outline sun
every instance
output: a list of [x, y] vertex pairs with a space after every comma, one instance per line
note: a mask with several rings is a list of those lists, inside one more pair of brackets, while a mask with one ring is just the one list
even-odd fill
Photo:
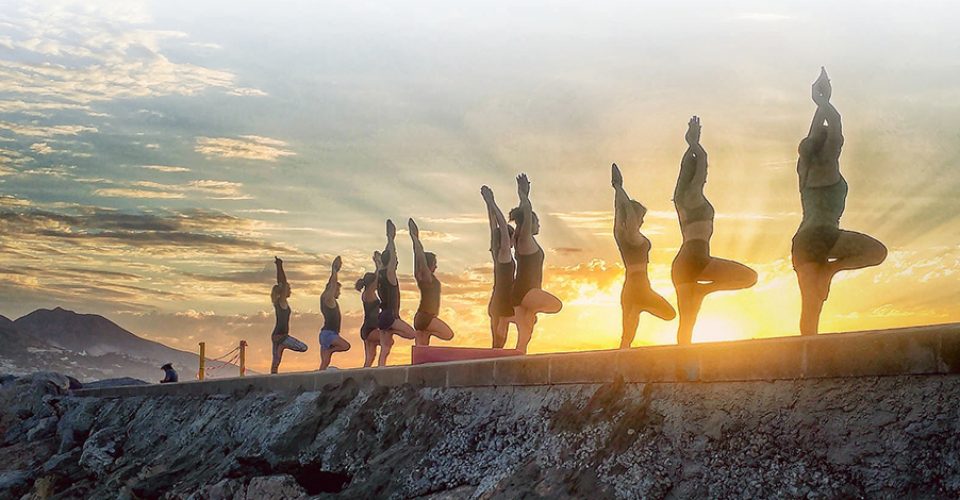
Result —
[[709, 315], [698, 318], [697, 323], [694, 329], [693, 338], [693, 342], [704, 342], [727, 341], [745, 338], [746, 330], [737, 320], [726, 316], [718, 316]]

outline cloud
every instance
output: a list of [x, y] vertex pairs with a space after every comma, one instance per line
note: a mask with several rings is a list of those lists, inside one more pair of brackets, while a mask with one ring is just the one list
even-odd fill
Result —
[[290, 213], [286, 210], [276, 209], [266, 209], [262, 208], [260, 209], [250, 209], [238, 210], [239, 213], [250, 213], [263, 214], [282, 215]]
[[122, 188], [102, 188], [94, 191], [93, 194], [97, 196], [115, 198], [144, 199], [181, 199], [186, 197], [182, 192], [170, 192], [136, 189]]
[[238, 138], [222, 138], [200, 137], [196, 139], [195, 151], [209, 158], [213, 157], [267, 161], [274, 162], [283, 157], [295, 155], [293, 151], [285, 149], [287, 143], [279, 140], [253, 135], [245, 135]]
[[[128, 182], [105, 179], [77, 179], [81, 182], [106, 184], [118, 187], [102, 188], [94, 190], [95, 195], [104, 197], [142, 199], [180, 199], [185, 198], [189, 195], [200, 195], [204, 198], [218, 200], [245, 200], [253, 198], [242, 193], [243, 184], [235, 182], [211, 180], [194, 180], [184, 184], [167, 184], [150, 181], [136, 181]], [[179, 167], [169, 167], [174, 172], [180, 172]]]
[[0, 129], [7, 130], [22, 136], [39, 137], [51, 138], [57, 136], [73, 136], [89, 132], [95, 133], [99, 131], [96, 127], [81, 125], [60, 125], [44, 126], [38, 125], [22, 124], [0, 121]]
[[153, 165], [143, 165], [139, 167], [141, 168], [156, 171], [164, 173], [177, 173], [188, 172], [192, 171], [188, 168], [179, 166]]

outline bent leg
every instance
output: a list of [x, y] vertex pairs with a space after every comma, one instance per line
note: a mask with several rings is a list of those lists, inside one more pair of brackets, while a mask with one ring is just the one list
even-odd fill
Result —
[[528, 291], [521, 302], [522, 307], [529, 312], [537, 313], [554, 314], [558, 313], [562, 308], [562, 303], [558, 298], [547, 292], [541, 289], [534, 288]]
[[697, 277], [697, 281], [705, 281], [705, 293], [726, 290], [737, 290], [751, 287], [756, 284], [758, 277], [757, 272], [743, 264], [730, 260], [712, 257], [710, 261]]
[[397, 318], [391, 326], [391, 333], [395, 334], [404, 338], [409, 339], [415, 340], [417, 337], [417, 333], [415, 329], [411, 326], [401, 319]]
[[641, 310], [646, 311], [655, 316], [666, 321], [671, 321], [676, 317], [677, 313], [671, 304], [663, 297], [651, 289], [644, 298], [643, 302], [641, 305]]
[[343, 352], [347, 351], [351, 348], [351, 344], [345, 339], [343, 337], [337, 336], [331, 344], [331, 348], [333, 352]]
[[843, 270], [859, 269], [878, 265], [885, 260], [888, 252], [886, 247], [878, 240], [868, 235], [852, 231], [841, 230], [840, 235], [828, 255], [833, 273]]
[[430, 322], [427, 328], [427, 332], [431, 335], [438, 337], [442, 340], [449, 341], [454, 337], [454, 333], [450, 327], [443, 321], [435, 316]]

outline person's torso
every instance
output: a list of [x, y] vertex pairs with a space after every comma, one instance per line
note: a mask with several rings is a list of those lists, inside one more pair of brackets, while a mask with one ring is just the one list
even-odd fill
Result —
[[801, 189], [801, 202], [803, 213], [801, 228], [821, 226], [839, 227], [839, 221], [845, 209], [845, 201], [849, 187], [841, 175], [836, 183], [827, 186], [807, 187]]
[[541, 288], [542, 284], [542, 271], [545, 254], [541, 247], [537, 245], [537, 250], [533, 253], [525, 255], [519, 254], [516, 256], [517, 264], [517, 270], [515, 282], [527, 288]]
[[429, 280], [417, 280], [417, 284], [420, 291], [420, 304], [418, 310], [424, 312], [435, 315], [439, 313], [441, 290], [441, 283], [432, 273]]
[[695, 204], [691, 203], [685, 200], [675, 200], [675, 205], [679, 220], [683, 241], [698, 239], [709, 241], [712, 236], [715, 213], [714, 207], [705, 197], [701, 197], [703, 203]]
[[291, 314], [291, 307], [284, 308], [279, 304], [275, 304], [276, 324], [273, 334], [285, 334], [289, 332], [289, 321]]
[[333, 306], [328, 306], [321, 298], [320, 309], [325, 321], [321, 330], [329, 330], [338, 333], [340, 332], [341, 319], [341, 315], [338, 303], [335, 301]]
[[395, 284], [390, 283], [386, 271], [380, 271], [378, 278], [378, 287], [377, 291], [381, 304], [381, 310], [392, 310], [399, 313], [400, 302], [399, 283]]
[[640, 241], [634, 242], [626, 236], [616, 238], [619, 250], [625, 266], [628, 272], [633, 268], [638, 268], [646, 265], [649, 261], [649, 254], [651, 247], [650, 240], [642, 234], [638, 232], [634, 237]]
[[371, 301], [363, 301], [364, 316], [363, 327], [376, 327], [378, 323], [378, 316], [381, 304], [380, 300], [376, 298]]

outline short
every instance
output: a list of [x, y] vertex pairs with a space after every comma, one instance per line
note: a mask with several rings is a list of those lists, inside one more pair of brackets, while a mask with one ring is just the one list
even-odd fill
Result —
[[422, 311], [417, 311], [414, 318], [414, 329], [420, 331], [426, 331], [433, 319], [437, 317], [437, 315]]
[[320, 343], [322, 349], [330, 349], [333, 343], [340, 336], [337, 332], [330, 330], [322, 330], [319, 335], [319, 339]]
[[637, 305], [644, 305], [650, 302], [651, 296], [656, 294], [652, 291], [648, 276], [644, 273], [638, 272], [627, 275], [621, 294], [621, 305], [625, 310], [628, 306]]
[[273, 335], [272, 340], [275, 347], [280, 346], [298, 352], [303, 352], [307, 351], [308, 347], [306, 344], [288, 334], [282, 334], [280, 335]]
[[499, 290], [495, 288], [491, 297], [488, 308], [488, 314], [493, 317], [512, 317], [515, 313], [511, 295], [511, 288], [506, 288]]
[[710, 262], [709, 243], [704, 240], [697, 239], [684, 242], [673, 262], [671, 272], [672, 281], [675, 285], [678, 284], [697, 283], [699, 277], [702, 272]]
[[791, 251], [793, 264], [796, 269], [798, 264], [809, 263], [824, 263], [828, 261], [829, 253], [840, 237], [841, 231], [838, 227], [823, 225], [810, 228], [806, 228], [798, 231], [793, 238]]
[[360, 331], [360, 336], [362, 340], [367, 340], [371, 332], [379, 328], [377, 325], [365, 325], [367, 324], [361, 326]]
[[387, 330], [391, 329], [393, 325], [397, 318], [396, 315], [392, 309], [387, 309], [381, 311], [378, 317], [378, 328], [382, 330]]

